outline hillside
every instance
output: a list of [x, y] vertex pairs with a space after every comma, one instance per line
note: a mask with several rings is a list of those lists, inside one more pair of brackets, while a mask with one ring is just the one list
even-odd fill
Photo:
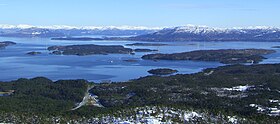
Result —
[[94, 84], [94, 86], [89, 92], [93, 98], [105, 107], [97, 107], [89, 105], [84, 106], [76, 110], [71, 110], [77, 103], [81, 102], [88, 88], [86, 80], [62, 80], [54, 82], [45, 78], [21, 79], [14, 81], [0, 83], [1, 102], [0, 117], [1, 122], [12, 123], [18, 123], [29, 122], [38, 123], [42, 122], [55, 123], [120, 123], [157, 122], [180, 123], [257, 123], [279, 123], [280, 108], [279, 104], [280, 78], [280, 64], [269, 64], [265, 65], [234, 65], [207, 69], [201, 72], [193, 74], [180, 74], [166, 77], [154, 76], [149, 76], [126, 82]]
[[172, 28], [166, 28], [162, 30], [158, 31], [154, 33], [137, 36], [128, 38], [129, 40], [142, 41], [171, 41], [169, 42], [176, 41], [280, 41], [280, 30], [279, 28], [267, 27], [259, 27], [237, 28], [215, 28], [204, 26], [197, 26], [189, 25], [187, 26], [183, 26]]

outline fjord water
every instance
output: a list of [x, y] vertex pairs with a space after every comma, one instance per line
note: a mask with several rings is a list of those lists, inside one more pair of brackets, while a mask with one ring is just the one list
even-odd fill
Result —
[[[15, 80], [19, 78], [30, 78], [42, 76], [55, 80], [64, 79], [84, 79], [97, 82], [108, 81], [125, 81], [149, 75], [147, 71], [151, 69], [160, 68], [170, 68], [178, 70], [180, 74], [195, 73], [207, 68], [212, 68], [220, 66], [223, 66], [223, 64], [216, 62], [186, 61], [160, 61], [142, 60], [140, 56], [151, 53], [156, 53], [158, 52], [138, 53], [134, 55], [122, 54], [96, 55], [82, 56], [76, 56], [72, 55], [68, 56], [62, 55], [52, 55], [47, 49], [47, 47], [55, 45], [93, 44], [102, 45], [123, 45], [133, 43], [136, 41], [53, 41], [47, 38], [12, 38], [0, 37], [0, 41], [13, 41], [17, 43], [17, 45], [9, 46], [6, 48], [0, 50], [0, 81], [6, 81]], [[139, 48], [159, 49], [159, 53], [172, 53], [208, 49], [234, 49], [255, 48], [272, 49], [271, 46], [280, 46], [280, 42], [250, 42], [163, 42], [169, 46], [124, 46], [126, 47], [135, 49]], [[280, 63], [280, 49], [275, 49], [276, 53], [264, 56], [269, 58], [260, 63]], [[32, 51], [42, 52], [42, 54], [33, 56], [25, 54]], [[130, 59], [137, 60], [137, 62], [129, 62], [123, 61]]]

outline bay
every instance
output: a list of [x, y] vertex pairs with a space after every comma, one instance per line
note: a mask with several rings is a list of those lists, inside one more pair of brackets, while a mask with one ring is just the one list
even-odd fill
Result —
[[[125, 81], [149, 75], [148, 70], [158, 68], [170, 68], [178, 70], [180, 74], [186, 74], [195, 73], [207, 68], [212, 68], [225, 65], [217, 62], [187, 61], [160, 61], [142, 60], [141, 56], [152, 53], [171, 53], [184, 52], [196, 50], [223, 49], [240, 49], [253, 48], [272, 49], [273, 46], [280, 46], [279, 42], [234, 42], [159, 42], [157, 43], [170, 44], [166, 46], [125, 46], [125, 44], [138, 43], [148, 43], [150, 42], [124, 41], [54, 41], [47, 38], [14, 38], [0, 37], [0, 41], [12, 41], [17, 43], [17, 45], [10, 46], [0, 50], [0, 81], [6, 81], [15, 80], [19, 78], [31, 78], [41, 76], [49, 78], [53, 80], [68, 79], [84, 79], [95, 82], [114, 81]], [[47, 47], [55, 45], [74, 45], [77, 44], [85, 44], [108, 45], [124, 45], [125, 47], [134, 49], [141, 48], [155, 49], [159, 51], [155, 52], [135, 53], [135, 55], [121, 54], [98, 55], [80, 56], [68, 55], [70, 56], [60, 55], [52, 55], [47, 49]], [[280, 49], [273, 49], [278, 52], [264, 56], [268, 58], [259, 64], [276, 63], [280, 63]], [[43, 53], [35, 56], [25, 54], [32, 51], [41, 52]], [[135, 62], [128, 62], [123, 60], [131, 60], [138, 60]]]

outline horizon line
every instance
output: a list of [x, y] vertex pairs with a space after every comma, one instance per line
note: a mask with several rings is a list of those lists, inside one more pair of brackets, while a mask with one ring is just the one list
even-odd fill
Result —
[[140, 25], [136, 26], [128, 25], [112, 26], [114, 25], [98, 26], [91, 25], [85, 26], [80, 26], [66, 25], [60, 24], [62, 25], [41, 25], [23, 24], [0, 24], [0, 28], [3, 29], [14, 29], [18, 28], [23, 29], [35, 28], [48, 29], [100, 29], [104, 28], [113, 29], [122, 29], [141, 30], [159, 30], [167, 28], [186, 27], [202, 27], [206, 28], [223, 29], [268, 29], [275, 28], [280, 29], [280, 27], [272, 26], [257, 25], [255, 26], [249, 26], [239, 27], [241, 26], [226, 28], [215, 27], [204, 25], [198, 25], [190, 24], [174, 26], [142, 26]]

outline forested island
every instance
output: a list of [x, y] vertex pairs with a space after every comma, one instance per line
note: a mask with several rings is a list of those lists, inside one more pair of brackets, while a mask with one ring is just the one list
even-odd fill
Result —
[[10, 41], [4, 41], [0, 42], [0, 48], [4, 48], [11, 45], [15, 45], [17, 43]]
[[51, 53], [54, 54], [61, 55], [59, 54], [68, 55], [77, 55], [82, 56], [87, 55], [102, 54], [106, 55], [107, 54], [130, 54], [134, 51], [132, 49], [123, 47], [124, 46], [118, 45], [101, 45], [88, 44], [84, 45], [78, 45], [60, 46], [54, 46], [48, 47], [48, 50], [53, 52]]
[[38, 55], [43, 53], [40, 52], [33, 51], [31, 52], [25, 53], [28, 55]]
[[[149, 49], [136, 49], [126, 48], [120, 45], [98, 45], [90, 44], [86, 44], [84, 45], [78, 45], [60, 46], [54, 46], [48, 47], [48, 50], [52, 52], [51, 54], [62, 55], [74, 55], [83, 56], [88, 55], [101, 54], [105, 55], [110, 54], [136, 54], [133, 52], [154, 52], [159, 50]], [[40, 53], [34, 52], [30, 52], [27, 54], [34, 55], [38, 54]]]
[[134, 52], [155, 52], [159, 50], [149, 49], [134, 49]]
[[156, 54], [150, 54], [142, 56], [142, 59], [155, 60], [188, 60], [207, 61], [215, 61], [220, 62], [226, 64], [246, 63], [257, 63], [266, 58], [261, 55], [271, 54], [271, 53], [277, 52], [273, 50], [259, 49], [221, 49], [219, 50], [201, 50], [186, 52], [181, 53], [165, 54], [158, 53]]
[[138, 62], [138, 60], [134, 59], [126, 59], [122, 61], [129, 62]]
[[[30, 79], [19, 79], [15, 81], [0, 83], [0, 93], [5, 93], [10, 92], [10, 94], [5, 96], [0, 96], [0, 116], [1, 122], [8, 123], [68, 123], [105, 123], [124, 122], [128, 120], [136, 123], [138, 117], [139, 121], [145, 121], [145, 117], [159, 117], [158, 119], [163, 122], [184, 123], [184, 122], [193, 123], [231, 123], [233, 118], [235, 123], [279, 123], [280, 108], [279, 104], [280, 78], [280, 64], [269, 64], [265, 65], [233, 65], [215, 68], [210, 68], [198, 73], [192, 74], [180, 74], [166, 77], [152, 76], [145, 77], [126, 82], [111, 83], [93, 84], [85, 80], [60, 80], [54, 82], [46, 78], [41, 77]], [[76, 106], [75, 104], [81, 102], [90, 84], [94, 86], [88, 93], [95, 94], [97, 99], [105, 107], [98, 107], [86, 104], [77, 110], [70, 110]]]
[[152, 69], [148, 71], [150, 74], [159, 75], [167, 75], [179, 72], [176, 70], [171, 69], [167, 68], [160, 68], [158, 69]]
[[126, 44], [126, 46], [167, 46], [168, 44], [154, 43], [134, 43], [130, 44]]
[[86, 41], [101, 40], [105, 40], [102, 38], [98, 38], [84, 37], [60, 37], [58, 38], [51, 38], [51, 40], [62, 40], [77, 41]]
[[274, 46], [271, 48], [280, 48], [280, 46]]

